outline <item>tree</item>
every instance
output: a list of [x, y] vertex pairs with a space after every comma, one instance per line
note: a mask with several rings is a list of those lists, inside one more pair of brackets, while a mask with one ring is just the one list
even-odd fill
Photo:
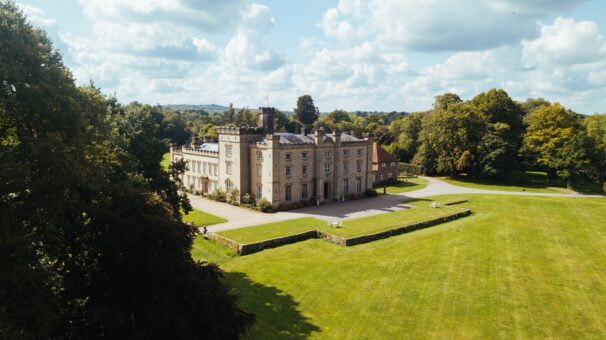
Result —
[[578, 133], [580, 126], [578, 119], [575, 113], [566, 109], [558, 103], [547, 106], [542, 106], [530, 113], [526, 119], [528, 126], [523, 141], [523, 146], [521, 152], [529, 159], [531, 163], [546, 169], [551, 178], [555, 177], [559, 161], [559, 150]]
[[288, 132], [295, 133], [299, 125], [295, 120], [293, 116], [290, 116], [280, 110], [276, 110], [275, 113], [274, 127], [275, 131], [282, 132]]
[[462, 102], [461, 98], [456, 94], [452, 93], [445, 93], [447, 94], [440, 95], [435, 97], [435, 99], [433, 107], [434, 110], [444, 110], [448, 109], [451, 105], [455, 104], [460, 103]]
[[162, 142], [156, 138], [159, 129], [157, 118], [148, 107], [137, 105], [122, 107], [92, 86], [78, 88], [45, 34], [29, 25], [13, 2], [0, 2], [0, 75], [3, 81], [0, 87], [0, 184], [0, 296], [0, 338], [194, 338], [203, 335], [208, 338], [237, 338], [251, 322], [252, 316], [237, 307], [233, 297], [220, 279], [222, 274], [218, 266], [193, 261], [190, 252], [196, 230], [182, 222], [179, 210], [189, 210], [189, 204], [159, 165]]
[[423, 118], [428, 112], [415, 112], [407, 116], [394, 120], [390, 125], [391, 133], [395, 136], [395, 140], [391, 147], [391, 152], [397, 155], [400, 160], [404, 162], [410, 162], [416, 153], [418, 148], [419, 140], [419, 135], [421, 131]]
[[312, 97], [309, 95], [303, 95], [298, 98], [297, 102], [297, 106], [294, 110], [295, 115], [295, 119], [309, 131], [319, 116], [319, 112], [317, 107], [315, 107]]
[[465, 103], [452, 104], [445, 110], [435, 110], [424, 117], [420, 137], [421, 145], [414, 158], [413, 162], [418, 165], [423, 166], [426, 172], [430, 174], [436, 174], [456, 175], [462, 172], [473, 174], [477, 167], [477, 151], [478, 145], [486, 130], [486, 124], [472, 106]]
[[543, 106], [550, 106], [551, 104], [550, 102], [542, 98], [529, 98], [524, 102], [519, 103], [519, 106], [526, 116], [527, 115], [537, 109]]
[[498, 89], [493, 89], [489, 91], [478, 95], [471, 100], [469, 104], [478, 112], [487, 125], [487, 133], [482, 139], [479, 158], [479, 162], [480, 170], [478, 174], [480, 177], [491, 178], [501, 178], [510, 173], [518, 167], [517, 152], [521, 145], [521, 141], [523, 132], [523, 113], [519, 106], [512, 100], [504, 90]]
[[569, 139], [565, 141], [561, 148], [557, 150], [553, 165], [558, 176], [564, 180], [570, 185], [574, 182], [579, 180], [596, 179], [598, 171], [596, 166], [600, 160], [599, 154], [594, 141], [587, 134], [584, 130], [580, 130]]

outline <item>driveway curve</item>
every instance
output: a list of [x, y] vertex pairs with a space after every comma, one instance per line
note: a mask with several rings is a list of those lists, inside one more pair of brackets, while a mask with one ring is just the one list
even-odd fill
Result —
[[344, 202], [331, 202], [323, 205], [304, 208], [291, 211], [267, 214], [253, 210], [217, 202], [193, 195], [188, 195], [191, 203], [194, 208], [225, 218], [228, 222], [209, 226], [208, 230], [213, 232], [287, 220], [296, 218], [311, 217], [327, 221], [343, 220], [371, 216], [411, 208], [412, 206], [403, 202], [405, 198], [419, 198], [432, 196], [456, 194], [487, 194], [529, 196], [562, 197], [574, 198], [585, 197], [605, 197], [600, 195], [587, 195], [576, 193], [545, 193], [490, 190], [457, 186], [432, 177], [421, 177], [428, 181], [428, 185], [421, 189], [404, 193], [379, 196], [375, 198]]

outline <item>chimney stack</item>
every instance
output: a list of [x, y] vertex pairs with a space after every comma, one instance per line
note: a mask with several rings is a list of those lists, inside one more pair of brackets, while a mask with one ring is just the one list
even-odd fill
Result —
[[303, 125], [300, 129], [300, 133], [302, 136], [306, 136], [306, 131], [304, 126]]
[[259, 126], [262, 127], [265, 135], [274, 133], [275, 108], [271, 107], [261, 107], [260, 110], [261, 111], [259, 115]]

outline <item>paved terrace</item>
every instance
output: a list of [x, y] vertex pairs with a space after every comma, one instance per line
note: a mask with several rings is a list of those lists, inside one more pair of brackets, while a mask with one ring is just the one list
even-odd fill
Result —
[[291, 211], [274, 213], [270, 214], [217, 202], [193, 195], [189, 195], [192, 206], [197, 209], [225, 218], [228, 222], [209, 226], [208, 230], [213, 232], [287, 220], [304, 217], [311, 217], [327, 221], [343, 220], [376, 215], [410, 208], [413, 206], [401, 202], [407, 198], [421, 198], [431, 196], [450, 194], [489, 194], [556, 197], [605, 197], [598, 195], [587, 195], [576, 193], [543, 193], [488, 190], [456, 186], [432, 177], [421, 177], [429, 182], [425, 188], [404, 193], [379, 196], [375, 198], [344, 202], [331, 202], [323, 205], [304, 208]]

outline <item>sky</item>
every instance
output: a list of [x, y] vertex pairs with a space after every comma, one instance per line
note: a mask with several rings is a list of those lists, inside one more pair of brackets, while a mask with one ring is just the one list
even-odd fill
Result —
[[336, 1], [316, 0], [22, 0], [18, 3], [33, 24], [46, 30], [79, 84], [88, 84], [91, 80], [107, 94], [114, 94], [123, 103], [134, 101], [153, 104], [233, 104], [237, 107], [271, 106], [292, 111], [298, 96], [310, 94], [322, 113], [336, 109], [374, 111], [419, 111], [429, 109], [437, 95], [453, 91], [465, 100], [492, 88], [503, 88], [516, 100], [542, 97], [582, 113], [606, 112], [606, 0], [342, 0]]

